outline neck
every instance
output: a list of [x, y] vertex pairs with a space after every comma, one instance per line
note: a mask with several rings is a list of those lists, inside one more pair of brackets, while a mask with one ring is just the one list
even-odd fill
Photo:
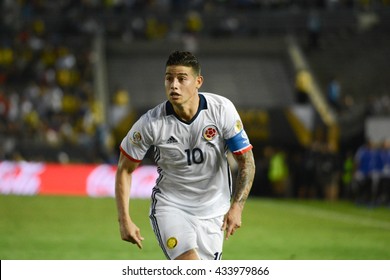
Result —
[[197, 93], [193, 98], [184, 104], [178, 105], [173, 105], [175, 112], [180, 119], [187, 122], [192, 120], [192, 119], [196, 114], [198, 110], [199, 106], [200, 99], [198, 95]]

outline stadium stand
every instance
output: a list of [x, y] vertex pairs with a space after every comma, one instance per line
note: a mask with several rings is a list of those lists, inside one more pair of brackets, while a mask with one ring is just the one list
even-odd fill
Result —
[[[99, 162], [116, 163], [118, 141], [135, 116], [162, 99], [159, 76], [167, 53], [173, 49], [185, 48], [196, 52], [202, 59], [207, 77], [203, 90], [223, 92], [238, 105], [254, 136], [259, 156], [269, 144], [285, 148], [289, 162], [304, 158], [312, 148], [320, 146], [322, 153], [335, 154], [331, 147], [326, 148], [327, 137], [321, 127], [308, 132], [306, 127], [323, 122], [321, 114], [308, 115], [304, 121], [291, 117], [293, 112], [304, 112], [296, 106], [294, 83], [296, 71], [288, 52], [288, 36], [295, 39], [307, 62], [307, 69], [324, 98], [331, 78], [336, 77], [340, 85], [341, 105], [336, 112], [338, 129], [334, 134], [340, 145], [337, 152], [342, 162], [351, 151], [355, 151], [364, 143], [366, 117], [377, 115], [388, 117], [390, 112], [388, 69], [390, 42], [390, 1], [351, 1], [347, 0], [329, 1], [277, 1], [204, 0], [192, 1], [66, 1], [1, 1], [0, 24], [0, 160]], [[297, 196], [305, 192], [297, 185], [288, 190], [288, 195]], [[314, 45], [310, 27], [314, 23], [316, 37]], [[155, 78], [151, 80], [138, 72], [147, 72]], [[248, 93], [248, 98], [241, 98], [240, 91]], [[275, 127], [281, 127], [286, 134], [275, 131]], [[295, 176], [290, 182], [303, 181]], [[288, 112], [283, 111], [295, 107]]]

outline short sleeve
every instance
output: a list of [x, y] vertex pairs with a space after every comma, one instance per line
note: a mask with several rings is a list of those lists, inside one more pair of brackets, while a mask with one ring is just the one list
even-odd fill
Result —
[[150, 123], [148, 119], [147, 115], [143, 115], [131, 128], [127, 134], [123, 139], [120, 145], [121, 152], [131, 160], [137, 162], [141, 162], [148, 150], [152, 144], [152, 133]]
[[235, 154], [242, 154], [253, 148], [246, 133], [243, 124], [239, 115], [234, 105], [231, 101], [227, 100], [224, 105], [223, 115], [224, 125], [223, 123], [224, 131], [224, 137], [227, 145], [230, 151]]

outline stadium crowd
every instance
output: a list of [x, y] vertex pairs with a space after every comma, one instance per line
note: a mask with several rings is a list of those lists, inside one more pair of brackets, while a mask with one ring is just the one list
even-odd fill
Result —
[[381, 143], [366, 142], [355, 151], [349, 150], [343, 155], [332, 150], [330, 146], [322, 142], [315, 142], [306, 149], [297, 151], [270, 146], [265, 146], [257, 162], [256, 187], [252, 191], [258, 195], [280, 198], [321, 199], [332, 201], [340, 199], [352, 201], [359, 205], [371, 207], [378, 206], [390, 206], [390, 140], [386, 140]]
[[[213, 36], [247, 32], [242, 20], [231, 16], [226, 10], [306, 9], [314, 6], [319, 9], [362, 9], [390, 7], [390, 1], [354, 1], [344, 0], [298, 1], [276, 0], [272, 1], [222, 0], [200, 0], [194, 1], [168, 0], [150, 1], [128, 0], [106, 1], [75, 1], [71, 0], [55, 1], [21, 1], [2, 1], [0, 29], [0, 160], [42, 160], [45, 156], [30, 158], [20, 151], [21, 146], [33, 149], [35, 143], [59, 150], [57, 161], [64, 162], [72, 160], [60, 147], [81, 147], [85, 161], [115, 163], [116, 159], [116, 150], [113, 130], [125, 114], [124, 109], [129, 97], [123, 88], [112, 94], [112, 118], [104, 123], [101, 118], [102, 107], [95, 95], [93, 81], [94, 54], [92, 50], [93, 35], [104, 30], [107, 34], [116, 35], [125, 40], [145, 39], [154, 40], [168, 37], [175, 38], [184, 34], [200, 34], [206, 24], [202, 15], [226, 14], [222, 21], [217, 23]], [[322, 199], [351, 198], [363, 203], [389, 203], [390, 144], [385, 142], [375, 146], [365, 144], [354, 153], [349, 151], [344, 157], [336, 153], [323, 143], [314, 143], [303, 152], [296, 153], [274, 147], [265, 147], [263, 155], [259, 159], [258, 182], [264, 185], [263, 194], [281, 197], [317, 198]], [[388, 95], [370, 98], [369, 114], [390, 115], [390, 103]], [[182, 13], [186, 10], [184, 22], [169, 21], [161, 15]], [[127, 13], [140, 16], [126, 17]]]
[[[33, 148], [36, 143], [46, 145], [48, 149], [66, 145], [82, 147], [86, 152], [89, 161], [98, 161], [99, 157], [108, 160], [110, 155], [102, 153], [109, 147], [110, 135], [100, 117], [101, 113], [101, 107], [95, 97], [93, 86], [93, 57], [90, 34], [81, 29], [76, 31], [63, 26], [61, 20], [54, 25], [40, 17], [41, 12], [57, 14], [51, 1], [4, 1], [3, 7], [0, 42], [0, 129], [1, 141], [0, 158], [7, 159], [22, 158], [26, 156], [21, 151], [20, 147]], [[58, 160], [68, 161], [66, 153], [60, 153]], [[41, 154], [43, 160], [46, 154]]]

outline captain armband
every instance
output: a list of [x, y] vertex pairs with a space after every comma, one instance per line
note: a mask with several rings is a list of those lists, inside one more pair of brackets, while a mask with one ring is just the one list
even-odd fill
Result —
[[248, 151], [252, 149], [252, 146], [246, 133], [243, 129], [240, 132], [231, 138], [226, 140], [227, 145], [230, 151], [234, 154], [243, 154]]

